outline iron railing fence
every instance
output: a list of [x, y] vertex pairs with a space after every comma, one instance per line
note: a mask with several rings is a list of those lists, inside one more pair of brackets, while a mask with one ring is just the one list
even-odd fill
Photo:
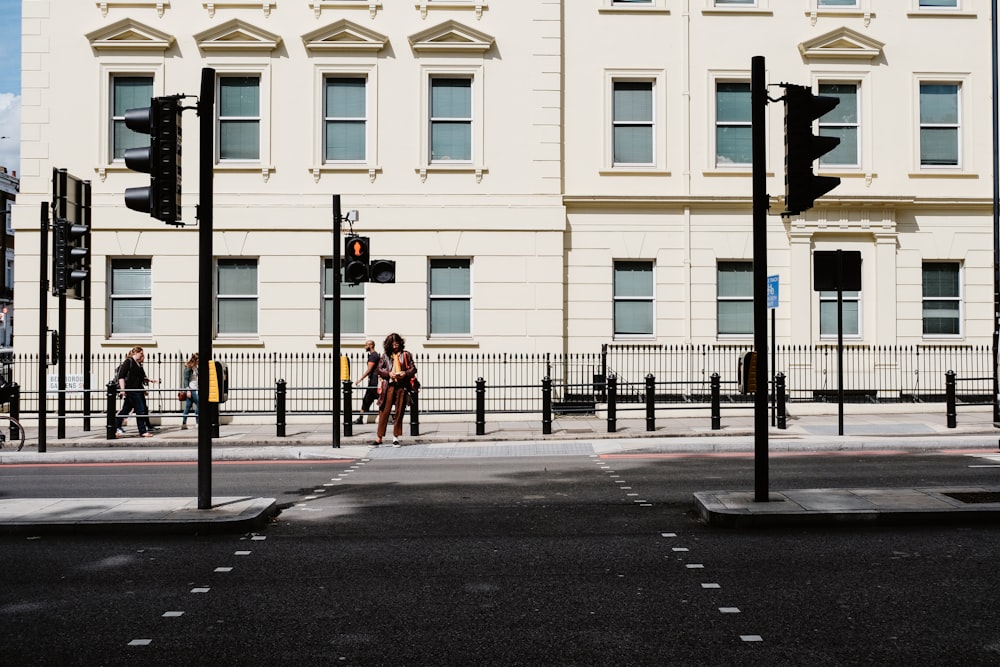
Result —
[[[413, 355], [421, 381], [420, 408], [423, 413], [474, 413], [476, 379], [485, 379], [487, 410], [492, 413], [540, 412], [542, 379], [552, 379], [552, 398], [556, 411], [592, 410], [606, 399], [606, 377], [616, 376], [619, 402], [643, 402], [647, 374], [655, 378], [657, 403], [703, 403], [709, 400], [711, 375], [719, 373], [724, 402], [752, 402], [738, 391], [739, 364], [749, 345], [604, 345], [600, 353], [527, 353], [523, 354], [421, 353]], [[953, 370], [962, 381], [959, 401], [988, 404], [992, 399], [992, 351], [989, 346], [953, 345], [881, 346], [849, 345], [844, 348], [844, 388], [846, 400], [873, 402], [944, 401], [946, 371]], [[330, 413], [333, 400], [341, 400], [340, 363], [334, 364], [330, 352], [294, 353], [217, 353], [216, 358], [228, 365], [230, 392], [223, 413], [272, 413], [275, 408], [275, 382], [284, 378], [288, 389], [288, 414]], [[777, 346], [772, 371], [784, 373], [789, 401], [837, 401], [837, 345]], [[148, 352], [144, 365], [148, 377], [162, 380], [149, 388], [151, 413], [179, 412], [177, 395], [187, 354]], [[38, 412], [38, 355], [20, 354], [12, 356], [4, 375], [21, 386], [21, 413]], [[106, 385], [114, 379], [121, 356], [97, 353], [91, 357], [91, 412], [103, 413]], [[67, 354], [67, 413], [83, 412], [83, 355]], [[56, 411], [57, 368], [47, 368], [47, 412]], [[366, 360], [364, 352], [348, 352], [352, 380], [362, 373]], [[353, 397], [360, 402], [365, 386], [352, 386]]]

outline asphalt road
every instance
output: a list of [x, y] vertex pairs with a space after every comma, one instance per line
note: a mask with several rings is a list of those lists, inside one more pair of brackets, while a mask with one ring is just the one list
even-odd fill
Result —
[[[697, 490], [753, 486], [752, 457], [641, 455], [615, 457], [407, 460], [214, 466], [214, 488], [219, 495], [246, 493], [275, 496], [285, 509], [273, 525], [256, 535], [0, 537], [2, 661], [5, 665], [231, 664], [444, 665], [856, 665], [994, 665], [1000, 663], [1000, 611], [995, 561], [1000, 549], [1000, 527], [984, 526], [735, 531], [705, 528], [690, 513], [690, 494]], [[771, 480], [776, 487], [995, 484], [1000, 471], [985, 457], [934, 454], [845, 454], [772, 457]], [[88, 466], [0, 469], [3, 494], [78, 495], [191, 494], [196, 478], [193, 466]]]

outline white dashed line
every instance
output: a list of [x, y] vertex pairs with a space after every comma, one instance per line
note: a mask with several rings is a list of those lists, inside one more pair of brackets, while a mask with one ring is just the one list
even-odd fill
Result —
[[128, 644], [128, 646], [146, 646], [151, 644], [152, 640], [150, 639], [132, 639]]
[[689, 569], [703, 569], [705, 565], [701, 564], [686, 564], [686, 568]]
[[674, 538], [677, 536], [676, 533], [670, 532], [668, 533], [661, 533], [661, 537], [666, 538]]
[[727, 614], [731, 614], [740, 613], [739, 609], [735, 607], [720, 607], [719, 610], [722, 613]]
[[253, 541], [261, 541], [266, 540], [266, 536], [259, 535], [255, 535], [251, 537], [252, 542]]
[[763, 640], [762, 636], [758, 635], [740, 635], [740, 639], [745, 642], [762, 642]]
[[240, 556], [247, 556], [251, 555], [252, 551], [237, 551], [233, 553], [235, 554], [233, 555]]
[[222, 566], [215, 568], [214, 572], [225, 573], [231, 572], [233, 569], [233, 567], [229, 567]]
[[721, 589], [721, 586], [717, 583], [702, 583], [701, 586], [704, 589]]
[[207, 593], [211, 590], [210, 589], [209, 587], [197, 587], [192, 589], [190, 592], [192, 593], [196, 593], [200, 594], [203, 593]]
[[185, 613], [182, 611], [167, 611], [161, 616], [169, 618], [173, 617], [179, 617], [183, 615]]
[[672, 551], [677, 552], [688, 552], [689, 550], [688, 548], [680, 547], [676, 547], [672, 548]]

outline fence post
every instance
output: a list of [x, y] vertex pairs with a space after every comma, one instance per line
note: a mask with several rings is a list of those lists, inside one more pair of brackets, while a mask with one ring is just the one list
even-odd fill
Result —
[[350, 379], [342, 380], [342, 399], [343, 405], [342, 409], [343, 429], [343, 436], [348, 437], [353, 436], [352, 394], [352, 385]]
[[616, 415], [617, 393], [617, 376], [613, 374], [606, 378], [607, 394], [607, 432], [612, 433], [616, 432], [616, 424], [617, 420]]
[[407, 393], [407, 397], [410, 402], [410, 436], [413, 437], [419, 436], [420, 433], [419, 420], [420, 415], [419, 406], [418, 392], [411, 389], [404, 389]]
[[475, 390], [475, 434], [478, 436], [485, 435], [485, 381], [482, 377], [478, 377], [476, 381]]
[[784, 373], [780, 372], [775, 377], [775, 387], [777, 407], [777, 428], [783, 430], [787, 428], [786, 397], [786, 379]]
[[106, 439], [113, 440], [116, 436], [116, 422], [117, 402], [116, 400], [118, 388], [117, 382], [109, 382], [106, 386]]
[[[18, 383], [13, 383], [12, 388], [12, 393], [10, 407], [10, 414], [15, 420], [19, 420], [20, 416], [20, 387]], [[20, 439], [21, 435], [17, 427], [11, 424], [10, 432], [12, 439]]]
[[946, 408], [947, 428], [956, 428], [957, 423], [956, 404], [956, 373], [951, 369], [946, 372]]
[[552, 382], [551, 377], [547, 376], [542, 379], [542, 431], [543, 435], [548, 435], [552, 433]]
[[276, 409], [276, 437], [286, 437], [286, 382], [283, 378], [276, 381], [275, 399]]
[[717, 430], [721, 429], [721, 406], [720, 393], [721, 381], [720, 374], [716, 372], [710, 376], [711, 410], [711, 430]]
[[650, 432], [655, 431], [656, 426], [655, 409], [655, 376], [651, 373], [646, 375], [645, 380], [645, 396], [646, 418], [646, 431]]

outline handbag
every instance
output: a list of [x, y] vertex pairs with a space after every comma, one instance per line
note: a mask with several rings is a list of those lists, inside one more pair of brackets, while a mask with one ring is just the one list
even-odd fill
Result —
[[181, 402], [186, 402], [188, 399], [188, 391], [179, 391], [177, 395], [178, 400]]

